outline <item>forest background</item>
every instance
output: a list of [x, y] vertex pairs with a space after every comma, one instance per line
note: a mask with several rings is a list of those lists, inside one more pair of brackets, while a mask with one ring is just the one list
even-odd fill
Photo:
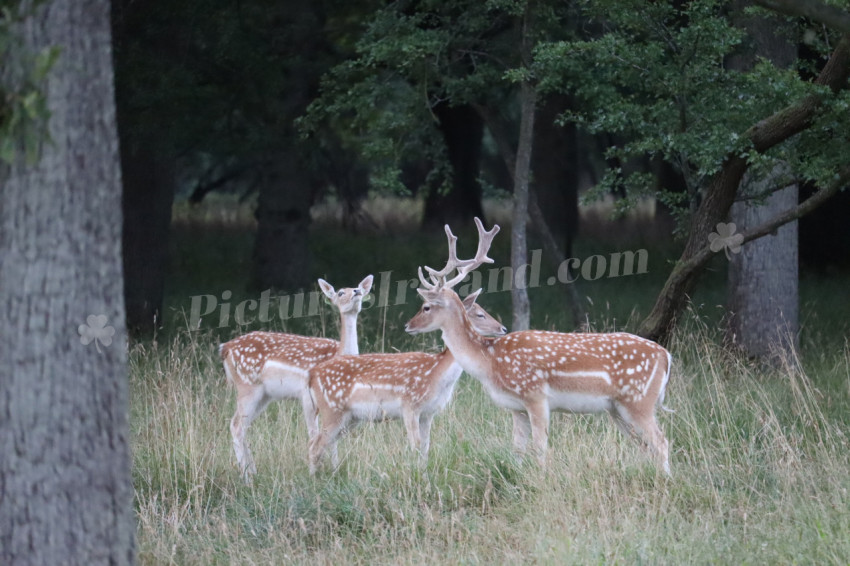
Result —
[[[55, 1], [4, 3], [0, 31], [3, 62], [0, 143], [2, 191], [0, 304], [9, 314], [0, 363], [15, 370], [2, 386], [4, 430], [3, 513], [13, 518], [0, 532], [3, 559], [67, 556], [66, 538], [43, 534], [80, 529], [54, 511], [63, 505], [103, 517], [103, 505], [117, 518], [77, 550], [151, 562], [380, 561], [678, 561], [809, 561], [847, 563], [848, 405], [850, 401], [847, 286], [850, 245], [848, 178], [850, 11], [839, 1], [555, 2], [276, 2], [264, 1], [88, 2], [77, 8]], [[440, 337], [408, 338], [402, 326], [420, 304], [409, 284], [419, 266], [445, 261], [444, 223], [459, 233], [462, 253], [471, 249], [475, 216], [504, 228], [494, 247], [495, 272], [483, 272], [481, 304], [513, 329], [628, 330], [664, 343], [678, 360], [668, 398], [678, 411], [661, 423], [673, 441], [674, 480], [661, 479], [603, 419], [567, 416], [553, 420], [552, 466], [543, 472], [507, 452], [507, 414], [496, 410], [473, 380], [462, 379], [455, 402], [435, 427], [435, 453], [424, 471], [406, 453], [398, 424], [365, 426], [345, 438], [340, 472], [308, 479], [296, 406], [274, 406], [251, 429], [260, 475], [253, 488], [242, 486], [232, 465], [226, 423], [232, 404], [215, 351], [218, 343], [256, 328], [336, 337], [336, 316], [318, 297], [316, 277], [347, 287], [373, 272], [379, 284], [361, 316], [361, 351], [437, 349]], [[56, 480], [32, 499], [37, 468]], [[110, 466], [95, 472], [89, 463], [104, 445]], [[64, 434], [78, 435], [91, 450], [60, 441]], [[69, 461], [89, 471], [66, 482]], [[20, 446], [52, 447], [37, 459]], [[271, 315], [259, 316], [264, 296]]]

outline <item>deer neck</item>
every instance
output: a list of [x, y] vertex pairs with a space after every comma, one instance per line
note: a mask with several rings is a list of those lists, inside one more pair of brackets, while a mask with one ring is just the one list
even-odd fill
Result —
[[489, 340], [477, 333], [462, 312], [454, 310], [452, 324], [444, 326], [442, 330], [442, 337], [451, 357], [468, 373], [477, 379], [484, 379], [489, 373], [491, 363], [487, 348]]
[[357, 355], [359, 352], [358, 346], [357, 323], [357, 312], [341, 314], [340, 340], [340, 344], [338, 352], [341, 355]]
[[450, 370], [453, 365], [456, 365], [456, 361], [451, 352], [448, 348], [446, 348], [437, 355], [439, 359], [436, 369], [435, 373], [438, 375], [446, 375]]

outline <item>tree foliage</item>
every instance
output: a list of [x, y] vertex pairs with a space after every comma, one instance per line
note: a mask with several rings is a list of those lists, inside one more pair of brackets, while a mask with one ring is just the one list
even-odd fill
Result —
[[468, 104], [496, 107], [516, 115], [517, 109], [512, 107], [516, 89], [509, 72], [519, 64], [518, 43], [519, 39], [518, 18], [522, 15], [524, 3], [515, 1], [461, 2], [394, 2], [376, 10], [367, 21], [363, 33], [355, 44], [353, 57], [332, 69], [324, 78], [320, 97], [312, 103], [301, 125], [309, 134], [321, 123], [330, 123], [341, 132], [346, 142], [375, 164], [381, 173], [376, 176], [380, 187], [404, 191], [399, 181], [401, 166], [406, 158], [424, 156], [435, 165], [430, 174], [437, 187], [447, 190], [450, 175], [434, 109], [441, 104], [456, 106]]
[[24, 6], [17, 0], [6, 0], [0, 3], [0, 89], [0, 160], [10, 164], [21, 150], [28, 163], [34, 163], [38, 157], [41, 144], [48, 138], [46, 125], [49, 114], [43, 89], [47, 75], [61, 51], [58, 46], [46, 46], [35, 52], [24, 52], [14, 48], [21, 44], [21, 39], [17, 35], [16, 26], [30, 15], [40, 3]]
[[[790, 69], [778, 68], [766, 60], [760, 60], [750, 72], [729, 68], [728, 61], [749, 39], [730, 17], [728, 1], [704, 0], [682, 3], [587, 1], [579, 3], [589, 26], [600, 31], [590, 38], [541, 44], [534, 55], [543, 90], [569, 91], [575, 95], [578, 107], [563, 114], [563, 119], [573, 121], [590, 132], [614, 134], [623, 142], [608, 149], [606, 154], [625, 162], [637, 159], [660, 159], [676, 167], [687, 184], [687, 196], [662, 188], [656, 193], [655, 179], [642, 170], [610, 169], [590, 196], [597, 196], [617, 188], [630, 197], [620, 205], [628, 206], [633, 198], [651, 194], [671, 204], [692, 205], [679, 207], [686, 216], [700, 200], [710, 178], [718, 173], [730, 155], [741, 155], [755, 172], [771, 169], [777, 159], [788, 163], [796, 178], [823, 186], [833, 179], [841, 162], [841, 148], [846, 146], [850, 114], [846, 112], [850, 96], [844, 91], [832, 97], [828, 87], [813, 83], [813, 70], [822, 65], [838, 37], [802, 21], [796, 29], [810, 54]], [[744, 133], [757, 121], [810, 95], [823, 96], [825, 103], [808, 130], [761, 153]]]

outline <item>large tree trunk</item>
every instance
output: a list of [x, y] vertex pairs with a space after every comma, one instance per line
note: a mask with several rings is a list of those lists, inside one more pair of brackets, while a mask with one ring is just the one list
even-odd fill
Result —
[[311, 185], [312, 179], [293, 152], [286, 152], [277, 164], [270, 165], [262, 182], [256, 214], [258, 225], [254, 253], [254, 284], [259, 288], [273, 288], [290, 291], [306, 288], [310, 282], [309, 226], [311, 221], [310, 212], [312, 201]]
[[258, 207], [256, 211], [257, 229], [254, 250], [253, 284], [260, 289], [271, 287], [287, 291], [306, 288], [310, 282], [309, 228], [311, 220], [310, 213], [317, 177], [310, 164], [316, 157], [310, 153], [316, 149], [305, 144], [292, 124], [297, 117], [303, 115], [318, 90], [320, 78], [325, 69], [320, 59], [329, 48], [324, 36], [325, 21], [322, 3], [305, 0], [286, 3], [284, 13], [277, 20], [281, 61], [288, 64], [281, 70], [287, 78], [286, 90], [282, 94], [277, 119], [281, 124], [279, 144], [264, 154], [269, 157], [259, 189]]
[[[783, 352], [787, 354], [796, 349], [798, 325], [798, 238], [797, 221], [792, 221], [779, 228], [775, 234], [761, 238], [743, 247], [740, 253], [732, 255], [728, 273], [728, 306], [730, 313], [727, 330], [729, 340], [751, 357], [767, 358]], [[765, 179], [755, 179], [746, 174], [739, 190], [739, 200], [732, 206], [730, 217], [738, 230], [746, 230], [759, 225], [783, 211], [793, 208], [798, 203], [798, 187], [794, 183], [775, 190], [787, 183], [788, 169], [779, 163]], [[778, 67], [786, 68], [793, 64], [797, 54], [796, 45], [788, 41], [794, 31], [777, 17], [768, 18], [743, 16], [743, 5], [736, 5], [741, 25], [747, 29], [750, 40], [729, 62], [730, 67], [745, 71], [752, 69], [758, 57], [769, 59]], [[762, 202], [757, 197], [776, 190]]]
[[[797, 222], [792, 221], [777, 229], [775, 233], [756, 240], [742, 247], [739, 254], [731, 254], [728, 283], [728, 306], [730, 313], [727, 330], [728, 340], [752, 357], [767, 358], [782, 352], [791, 352], [796, 348], [799, 316]], [[739, 230], [745, 230], [762, 224], [781, 212], [795, 207], [798, 199], [797, 184], [792, 184], [773, 193], [761, 204], [745, 201], [734, 203], [730, 216]], [[781, 180], [781, 172], [760, 182], [750, 182], [745, 178], [742, 189], [743, 195], [756, 194], [772, 188], [770, 184]]]
[[456, 225], [467, 225], [477, 216], [483, 219], [482, 190], [478, 179], [480, 170], [481, 152], [483, 133], [483, 121], [473, 107], [469, 105], [451, 106], [445, 102], [436, 106], [433, 111], [439, 122], [439, 128], [442, 134], [452, 172], [451, 190], [443, 195], [438, 190], [431, 190], [426, 197], [423, 219], [423, 226], [427, 229], [441, 227], [445, 224]]
[[[138, 94], [130, 79], [135, 69], [129, 45], [131, 36], [144, 16], [147, 9], [156, 10], [148, 4], [142, 5], [131, 0], [115, 1], [112, 5], [112, 28], [116, 76], [116, 105], [123, 187], [122, 207], [124, 220], [122, 247], [124, 262], [125, 303], [128, 329], [132, 334], [150, 335], [161, 322], [174, 190], [174, 160], [167, 152], [173, 152], [161, 127], [139, 119], [138, 99]], [[154, 40], [162, 43], [175, 41], [174, 34], [162, 34]], [[151, 107], [144, 107], [147, 112], [156, 113]]]
[[121, 160], [123, 176], [123, 257], [127, 327], [130, 332], [142, 335], [151, 334], [162, 321], [165, 279], [167, 267], [171, 216], [174, 191], [174, 172], [172, 163], [156, 153], [154, 148], [136, 146], [125, 136], [121, 149]]
[[572, 105], [568, 96], [552, 95], [542, 101], [537, 111], [534, 132], [534, 153], [532, 157], [533, 189], [547, 225], [562, 244], [559, 246], [566, 258], [572, 257], [572, 245], [578, 232], [579, 219], [578, 198], [578, 166], [576, 130], [575, 124], [569, 123], [562, 126], [556, 123], [557, 117]]
[[61, 54], [45, 85], [51, 140], [44, 143], [39, 161], [33, 166], [20, 161], [0, 168], [0, 240], [0, 367], [4, 368], [0, 388], [0, 562], [5, 565], [28, 564], [128, 564], [133, 562], [134, 523], [128, 442], [128, 388], [121, 258], [121, 187], [113, 92], [109, 3], [105, 0], [54, 0], [41, 3], [20, 27], [23, 44], [14, 46], [12, 56], [37, 53], [48, 46], [61, 46]]
[[[740, 181], [748, 168], [744, 157], [735, 154], [728, 156], [721, 169], [709, 182], [703, 199], [694, 215], [685, 248], [658, 296], [651, 312], [642, 323], [638, 332], [642, 336], [663, 343], [668, 341], [679, 314], [683, 311], [705, 265], [712, 255], [708, 251], [709, 235], [716, 230], [717, 224], [725, 220], [734, 201]], [[821, 103], [821, 95], [810, 95], [799, 102], [776, 113], [752, 126], [744, 134], [757, 152], [764, 152], [794, 135], [808, 128]], [[845, 88], [850, 67], [850, 37], [844, 36], [815, 82], [829, 87], [834, 91]]]

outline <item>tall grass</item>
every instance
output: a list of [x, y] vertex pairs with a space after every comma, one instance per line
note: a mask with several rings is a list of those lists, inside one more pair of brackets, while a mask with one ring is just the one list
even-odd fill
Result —
[[[251, 216], [214, 213], [212, 222], [186, 210], [174, 233], [166, 326], [157, 338], [131, 347], [131, 417], [139, 559], [142, 564], [335, 564], [508, 563], [577, 564], [788, 563], [850, 564], [850, 446], [850, 345], [847, 338], [848, 302], [836, 301], [847, 285], [841, 278], [804, 277], [801, 283], [802, 320], [801, 359], [786, 359], [780, 366], [762, 367], [727, 351], [720, 345], [725, 262], [713, 263], [670, 347], [676, 361], [665, 402], [677, 412], [660, 414], [661, 425], [671, 442], [672, 480], [658, 475], [652, 461], [603, 416], [553, 415], [548, 466], [544, 469], [510, 454], [510, 414], [495, 407], [475, 381], [464, 375], [449, 408], [435, 419], [428, 465], [420, 470], [400, 422], [362, 424], [340, 439], [341, 468], [312, 477], [307, 473], [306, 430], [297, 403], [274, 403], [253, 425], [247, 435], [259, 472], [252, 486], [242, 485], [234, 460], [228, 424], [236, 404], [215, 350], [218, 342], [258, 326], [187, 330], [184, 318], [189, 296], [233, 290], [232, 304], [252, 296], [245, 286], [251, 247]], [[421, 235], [398, 229], [390, 239], [376, 234], [341, 235], [330, 220], [317, 220], [313, 235], [314, 273], [339, 286], [356, 283], [368, 272], [392, 271], [395, 277], [413, 277], [419, 263], [437, 264], [444, 255], [443, 235]], [[619, 232], [610, 241], [577, 243], [576, 258], [649, 246], [649, 274], [583, 283], [591, 325], [595, 330], [634, 329], [664, 280], [676, 247]], [[361, 314], [361, 352], [442, 348], [438, 333], [410, 338], [402, 327], [420, 303], [412, 293], [407, 304], [372, 308]], [[570, 330], [559, 288], [543, 286], [532, 290], [533, 326]], [[336, 316], [324, 306], [319, 316], [272, 322], [269, 328], [336, 337]], [[506, 321], [510, 306], [507, 291], [482, 295], [483, 306]], [[492, 255], [499, 266], [508, 264], [508, 238], [497, 239]], [[405, 207], [391, 226], [400, 227], [419, 210]]]
[[[449, 408], [435, 420], [429, 464], [422, 470], [408, 447], [401, 422], [364, 424], [340, 439], [341, 469], [310, 477], [306, 465], [306, 431], [296, 403], [276, 403], [253, 424], [248, 436], [260, 472], [252, 487], [241, 484], [235, 465], [227, 426], [235, 402], [225, 383], [211, 334], [183, 333], [166, 345], [137, 345], [131, 353], [132, 431], [140, 562], [152, 564], [305, 563], [333, 564], [502, 563], [847, 563], [850, 559], [850, 456], [846, 410], [850, 392], [842, 382], [850, 372], [850, 345], [825, 355], [806, 371], [792, 358], [781, 369], [762, 369], [723, 351], [704, 322], [692, 316], [671, 348], [677, 360], [666, 398], [677, 412], [659, 416], [671, 443], [672, 480], [658, 475], [650, 459], [602, 416], [556, 415], [551, 426], [549, 465], [545, 470], [510, 455], [510, 414], [494, 407], [476, 382], [464, 376]], [[827, 395], [845, 411], [824, 410]], [[826, 383], [826, 393], [812, 382]]]

